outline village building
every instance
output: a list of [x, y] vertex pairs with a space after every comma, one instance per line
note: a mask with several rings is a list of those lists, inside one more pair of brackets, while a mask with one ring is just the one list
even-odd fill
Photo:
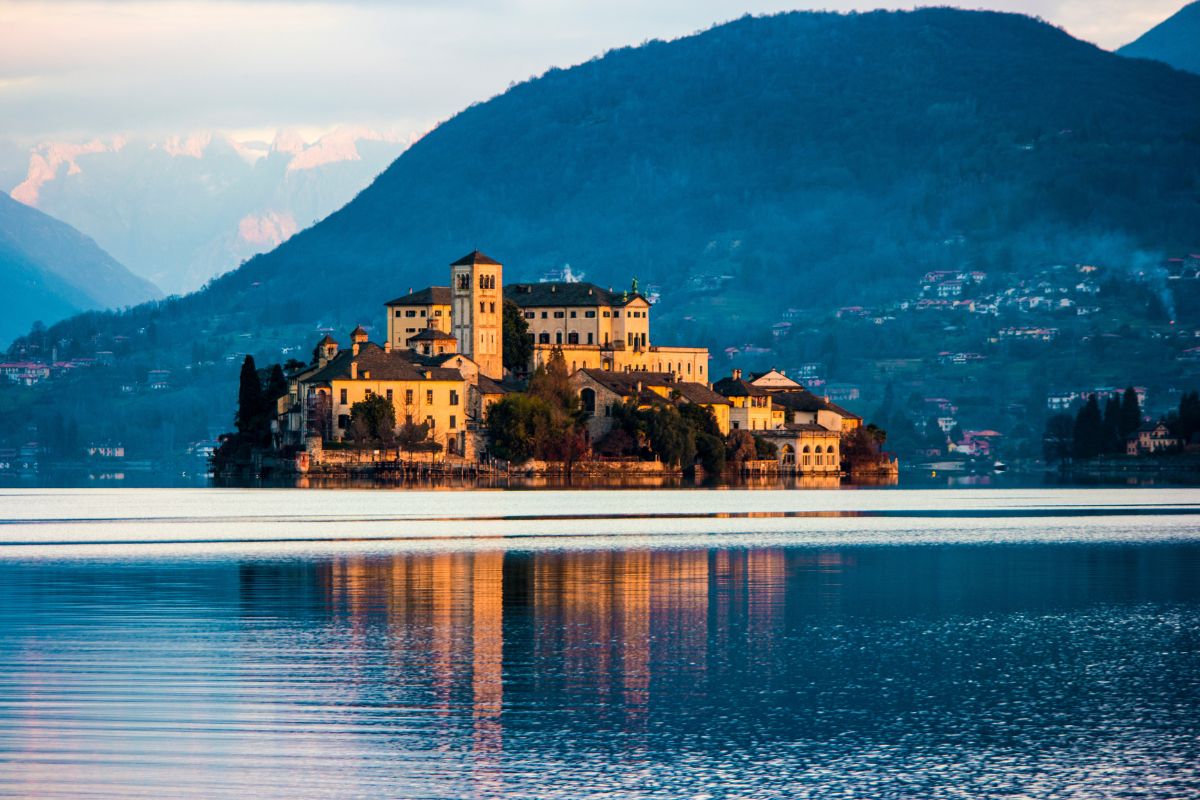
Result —
[[580, 397], [582, 409], [586, 417], [589, 436], [594, 443], [613, 429], [613, 408], [619, 405], [631, 405], [637, 408], [646, 408], [671, 402], [696, 404], [711, 411], [722, 436], [730, 432], [730, 401], [703, 383], [680, 381], [671, 373], [657, 372], [612, 372], [595, 369], [580, 369], [570, 377], [572, 387]]
[[1126, 451], [1128, 455], [1134, 456], [1160, 453], [1173, 451], [1179, 449], [1181, 445], [1180, 439], [1172, 433], [1166, 423], [1160, 421], [1152, 423], [1145, 423], [1126, 439]]

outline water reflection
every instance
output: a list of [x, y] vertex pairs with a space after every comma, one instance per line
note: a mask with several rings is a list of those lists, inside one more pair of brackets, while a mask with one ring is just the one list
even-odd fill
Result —
[[1140, 546], [873, 547], [438, 553], [300, 561], [0, 564], [0, 792], [24, 796], [170, 796], [630, 797], [855, 795], [876, 797], [1045, 796], [1068, 785], [1079, 795], [1182, 796], [1200, 791], [1195, 765], [1200, 729], [1200, 545]]

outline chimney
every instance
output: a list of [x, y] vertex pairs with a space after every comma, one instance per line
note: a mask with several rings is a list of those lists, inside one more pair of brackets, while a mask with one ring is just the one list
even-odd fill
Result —
[[[358, 366], [357, 361], [353, 360], [350, 363], [350, 376], [351, 380], [358, 380]], [[355, 354], [357, 354], [357, 346], [355, 346]]]
[[389, 354], [392, 350], [392, 344], [390, 340], [385, 342], [384, 347], [384, 351]]
[[739, 367], [732, 370], [732, 380], [740, 380], [742, 377], [742, 371]]

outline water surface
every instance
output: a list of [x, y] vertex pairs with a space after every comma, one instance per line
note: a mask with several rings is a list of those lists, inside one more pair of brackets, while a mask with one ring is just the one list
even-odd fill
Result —
[[[752, 500], [732, 493], [639, 493], [587, 500], [568, 493], [526, 494], [524, 502], [445, 494], [440, 498], [369, 492], [256, 495], [141, 495], [0, 496], [0, 532], [0, 794], [19, 797], [780, 798], [1179, 798], [1200, 796], [1200, 530], [1195, 492], [991, 494], [874, 492]], [[289, 502], [302, 536], [287, 537]], [[543, 524], [553, 535], [521, 535]]]

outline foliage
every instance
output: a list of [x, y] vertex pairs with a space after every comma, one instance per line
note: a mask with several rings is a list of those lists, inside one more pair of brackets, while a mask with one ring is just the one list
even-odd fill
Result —
[[842, 445], [842, 455], [844, 459], [856, 463], [866, 464], [879, 459], [882, 452], [882, 447], [887, 438], [887, 433], [872, 423], [857, 428], [844, 438]]
[[724, 470], [726, 465], [726, 449], [724, 441], [718, 435], [702, 431], [695, 431], [695, 443], [696, 455], [699, 463], [707, 475], [714, 476], [721, 474]]
[[754, 439], [756, 458], [760, 460], [774, 460], [778, 458], [778, 448], [776, 444], [760, 436], [755, 436]]
[[1071, 415], [1064, 413], [1051, 416], [1047, 421], [1047, 425], [1043, 438], [1043, 458], [1049, 464], [1069, 462], [1074, 452], [1074, 445], [1073, 441], [1075, 425]]
[[360, 446], [376, 445], [390, 447], [396, 440], [396, 419], [394, 405], [384, 397], [379, 395], [378, 394], [352, 404], [351, 409], [348, 437]]
[[[235, 417], [236, 432], [221, 437], [219, 446], [213, 456], [213, 468], [219, 470], [242, 467], [250, 463], [255, 452], [269, 447], [272, 442], [271, 424], [275, 417], [277, 397], [287, 393], [287, 385], [277, 364], [262, 373], [257, 369], [253, 357], [248, 355], [243, 361], [239, 377], [238, 402]], [[282, 384], [281, 394], [272, 397], [273, 392], [280, 391], [280, 380]]]
[[749, 431], [738, 429], [730, 432], [726, 440], [727, 459], [735, 465], [740, 465], [744, 462], [754, 460], [757, 456], [756, 439]]
[[539, 445], [550, 437], [549, 433], [554, 424], [554, 409], [543, 398], [524, 393], [513, 393], [490, 405], [485, 420], [491, 451], [497, 458], [514, 463], [522, 463], [537, 456]]
[[505, 300], [503, 304], [502, 335], [502, 357], [505, 368], [515, 373], [525, 373], [532, 358], [534, 347], [529, 335], [529, 326], [520, 308], [512, 300]]
[[1105, 452], [1105, 441], [1103, 421], [1097, 398], [1093, 393], [1088, 399], [1076, 416], [1073, 432], [1073, 457], [1077, 459], [1086, 459], [1098, 456]]
[[430, 438], [431, 430], [430, 426], [423, 422], [419, 423], [407, 420], [399, 428], [396, 433], [396, 445], [402, 450], [413, 452], [440, 452], [443, 448], [442, 444]]

